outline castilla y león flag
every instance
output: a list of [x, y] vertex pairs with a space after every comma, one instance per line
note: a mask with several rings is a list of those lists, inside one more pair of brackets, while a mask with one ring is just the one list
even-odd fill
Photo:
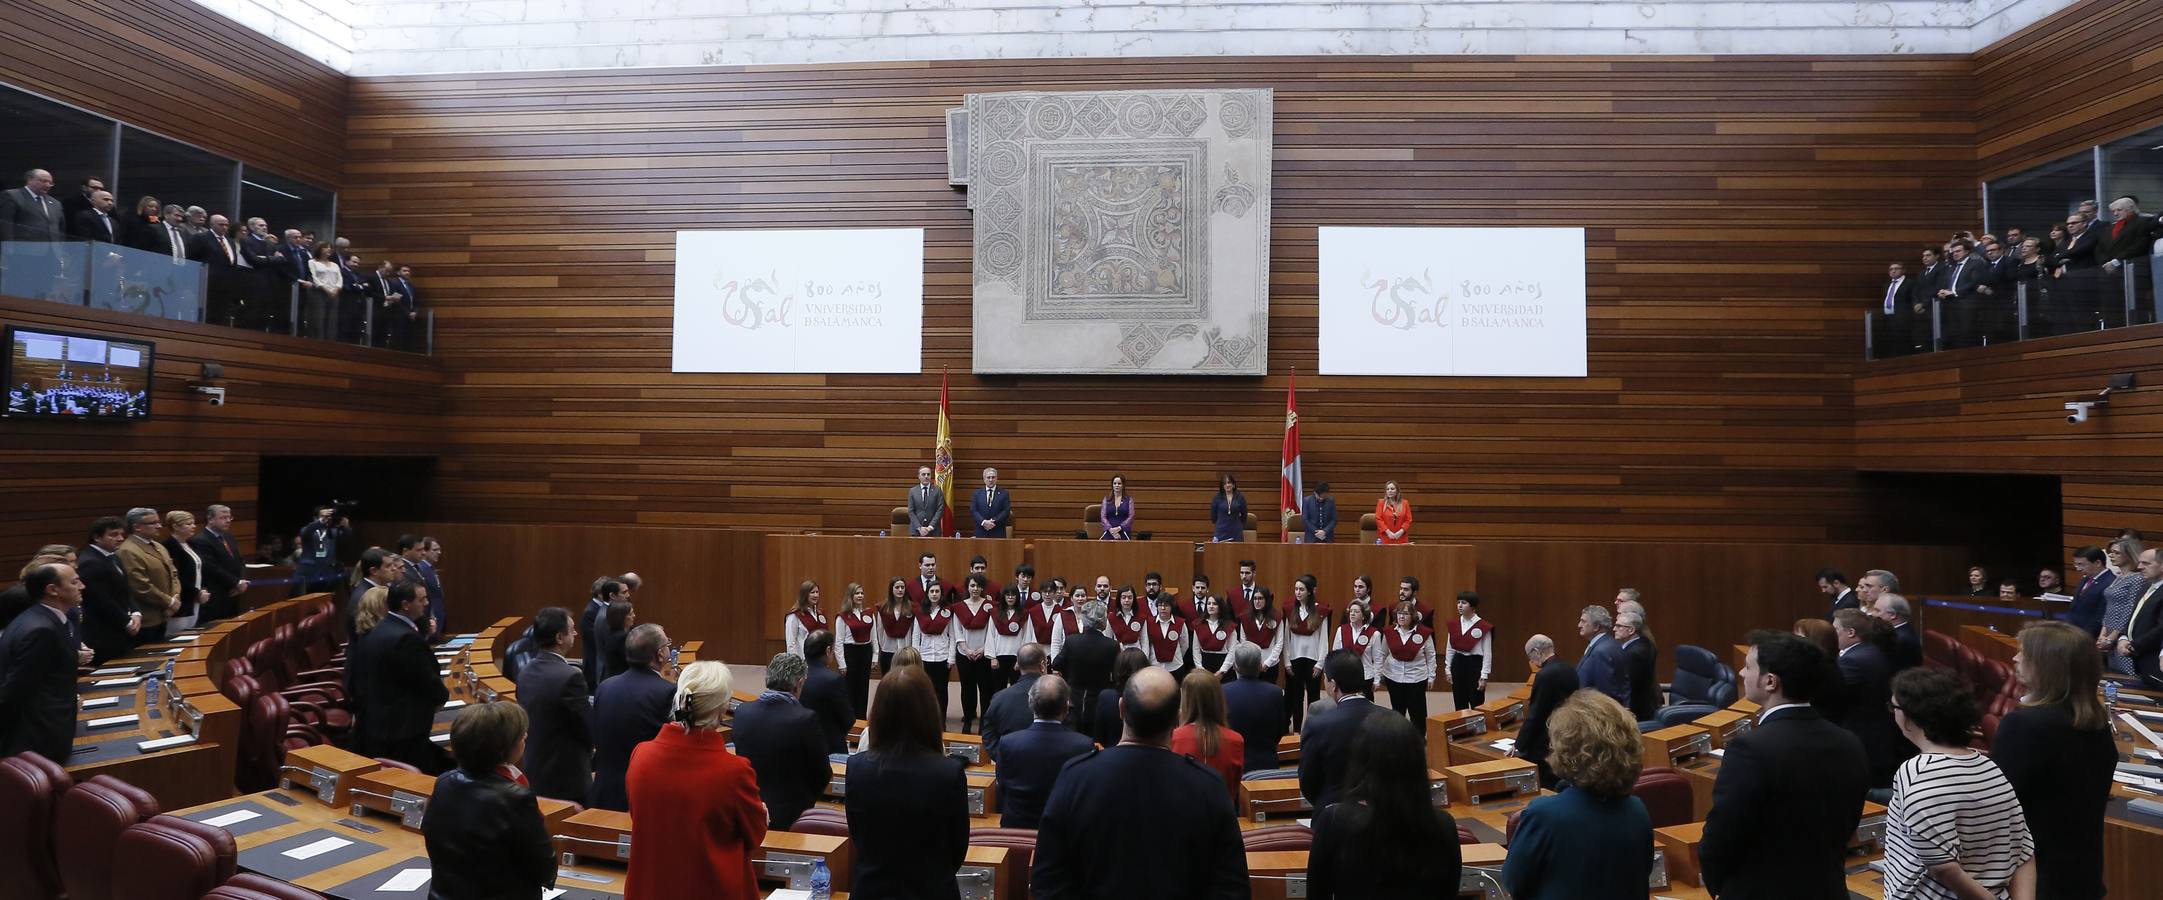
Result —
[[1296, 410], [1296, 369], [1288, 383], [1287, 406], [1282, 452], [1280, 496], [1280, 542], [1289, 542], [1294, 532], [1292, 521], [1300, 515], [1303, 494], [1298, 417]]

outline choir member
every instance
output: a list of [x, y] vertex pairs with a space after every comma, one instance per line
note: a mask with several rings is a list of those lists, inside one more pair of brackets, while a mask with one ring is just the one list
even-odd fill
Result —
[[915, 610], [907, 592], [908, 583], [905, 579], [896, 577], [890, 581], [888, 598], [879, 607], [877, 615], [879, 627], [875, 634], [879, 671], [882, 675], [892, 671], [894, 654], [902, 648], [912, 646], [915, 626]]
[[1317, 600], [1318, 580], [1308, 573], [1295, 580], [1292, 601], [1284, 616], [1284, 656], [1286, 660], [1285, 711], [1293, 730], [1297, 731], [1303, 721], [1307, 705], [1320, 698], [1320, 664], [1329, 649], [1331, 609]]
[[828, 617], [821, 610], [821, 590], [815, 582], [807, 580], [800, 584], [798, 599], [784, 617], [784, 635], [787, 652], [803, 656], [803, 643], [810, 633], [829, 629]]
[[939, 699], [943, 718], [948, 702], [949, 669], [959, 654], [959, 627], [953, 610], [942, 605], [943, 587], [932, 583], [927, 593], [928, 600], [923, 609], [916, 611], [911, 646], [919, 653], [925, 673], [929, 678]]
[[1282, 624], [1274, 603], [1273, 593], [1266, 588], [1257, 587], [1252, 594], [1253, 606], [1242, 620], [1239, 638], [1241, 642], [1255, 645], [1262, 655], [1262, 680], [1273, 683], [1277, 681], [1284, 645]]
[[1462, 710], [1485, 702], [1485, 688], [1491, 673], [1493, 626], [1478, 615], [1479, 597], [1474, 591], [1459, 592], [1456, 605], [1457, 615], [1449, 623], [1447, 675], [1453, 691], [1454, 708]]
[[1225, 615], [1222, 599], [1210, 596], [1202, 601], [1202, 614], [1192, 627], [1195, 652], [1195, 664], [1203, 670], [1222, 676], [1231, 671], [1230, 656], [1231, 648], [1236, 645], [1240, 624]]
[[1392, 709], [1408, 717], [1414, 724], [1424, 724], [1427, 716], [1426, 691], [1432, 688], [1436, 673], [1436, 659], [1431, 630], [1419, 624], [1415, 604], [1403, 600], [1395, 609], [1393, 626], [1384, 632], [1385, 651], [1380, 661], [1380, 673], [1389, 695]]
[[1107, 633], [1116, 640], [1122, 650], [1128, 648], [1143, 649], [1144, 633], [1148, 623], [1139, 610], [1133, 588], [1127, 587], [1120, 592], [1107, 622]]
[[1360, 692], [1371, 700], [1375, 684], [1379, 683], [1379, 664], [1375, 639], [1380, 634], [1369, 619], [1369, 603], [1355, 599], [1345, 607], [1345, 622], [1332, 631], [1330, 651], [1347, 650], [1357, 654], [1362, 662], [1365, 675]]
[[967, 594], [963, 601], [953, 606], [952, 611], [960, 628], [955, 666], [959, 673], [963, 733], [974, 733], [978, 710], [989, 701], [993, 659], [988, 653], [992, 604], [987, 592], [990, 581], [982, 573], [968, 575], [966, 582]]
[[869, 684], [876, 644], [875, 633], [879, 622], [876, 614], [864, 606], [865, 592], [860, 584], [850, 582], [845, 589], [844, 609], [836, 616], [836, 632], [841, 651], [837, 657], [838, 668], [845, 677], [855, 716], [863, 719], [868, 714]]
[[[1145, 634], [1151, 665], [1168, 670], [1176, 677], [1183, 677], [1189, 666], [1188, 659], [1191, 649], [1191, 636], [1184, 621], [1175, 615], [1170, 603], [1160, 606], [1157, 616], [1148, 623]], [[1129, 596], [1129, 592], [1122, 592], [1122, 602]]]
[[1018, 676], [1017, 659], [1020, 647], [1025, 641], [1023, 634], [1028, 624], [1028, 616], [1021, 603], [1019, 590], [1013, 586], [1008, 586], [1000, 592], [990, 620], [987, 655], [992, 658], [990, 677], [992, 684], [985, 693], [985, 710], [989, 709], [989, 697], [1015, 682]]

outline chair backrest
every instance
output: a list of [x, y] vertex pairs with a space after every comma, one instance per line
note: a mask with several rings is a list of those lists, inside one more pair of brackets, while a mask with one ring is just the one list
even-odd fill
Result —
[[1723, 708], [1735, 702], [1737, 691], [1736, 674], [1714, 654], [1705, 648], [1692, 645], [1680, 645], [1675, 648], [1675, 670], [1671, 692], [1672, 702], [1702, 704]]
[[1379, 526], [1377, 517], [1372, 513], [1366, 513], [1361, 516], [1359, 526], [1361, 544], [1373, 544], [1379, 537]]
[[61, 879], [70, 900], [112, 900], [111, 884], [115, 843], [124, 830], [162, 812], [157, 800], [145, 791], [106, 775], [99, 775], [61, 795], [56, 806], [54, 852]]
[[1666, 767], [1649, 767], [1642, 770], [1632, 792], [1646, 807], [1655, 829], [1694, 822], [1694, 795], [1689, 781], [1673, 769]]
[[283, 739], [291, 717], [290, 705], [284, 697], [274, 693], [261, 693], [256, 696], [245, 712], [235, 784], [243, 794], [275, 788], [284, 753]]
[[990, 828], [971, 828], [968, 841], [969, 845], [1006, 848], [1008, 852], [1007, 883], [997, 886], [996, 895], [1003, 897], [1027, 897], [1029, 878], [1036, 843], [1037, 831], [1029, 829]]
[[846, 815], [842, 810], [819, 807], [813, 807], [803, 812], [787, 831], [795, 833], [847, 837], [849, 833]]
[[1245, 516], [1243, 531], [1243, 540], [1250, 542], [1256, 541], [1258, 533], [1257, 526], [1257, 519], [1254, 513], [1248, 512]]
[[1313, 832], [1308, 826], [1292, 825], [1269, 826], [1245, 831], [1242, 836], [1246, 852], [1305, 850], [1311, 849]]
[[526, 664], [535, 656], [538, 646], [529, 632], [506, 647], [502, 668], [505, 677], [515, 683]]
[[906, 506], [899, 506], [892, 509], [890, 516], [888, 535], [892, 537], [900, 537], [909, 535], [909, 514]]
[[0, 900], [49, 900], [60, 895], [63, 889], [53, 850], [54, 809], [58, 797], [73, 786], [64, 769], [36, 754], [27, 752], [0, 760], [0, 810], [7, 811], [0, 815], [0, 873]]
[[1101, 519], [1101, 504], [1094, 504], [1085, 505], [1082, 514], [1083, 531], [1087, 534], [1089, 539], [1100, 539], [1103, 533], [1103, 527]]
[[1923, 636], [1924, 661], [1936, 667], [1947, 669], [1957, 669], [1959, 644], [1956, 639], [1945, 633], [1933, 630], [1924, 630]]
[[205, 895], [203, 900], [324, 900], [323, 895], [299, 886], [243, 871]]
[[111, 887], [113, 896], [130, 900], [196, 900], [234, 875], [236, 852], [233, 836], [223, 829], [161, 814], [124, 830], [114, 844], [113, 857], [129, 863], [113, 869]]

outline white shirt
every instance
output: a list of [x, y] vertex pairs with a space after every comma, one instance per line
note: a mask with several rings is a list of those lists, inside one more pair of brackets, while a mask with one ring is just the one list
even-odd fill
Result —
[[[1473, 652], [1481, 657], [1481, 669], [1479, 677], [1484, 680], [1490, 678], [1493, 658], [1491, 627], [1483, 627]], [[1469, 629], [1477, 617], [1468, 619], [1461, 616], [1459, 620], [1460, 629]], [[1450, 644], [1448, 651], [1448, 662], [1452, 664], [1460, 652], [1455, 649], [1454, 644]]]
[[1279, 624], [1285, 629], [1282, 641], [1285, 645], [1284, 656], [1292, 660], [1306, 659], [1318, 662], [1324, 658], [1328, 650], [1330, 623], [1326, 618], [1319, 622], [1313, 634], [1303, 635], [1290, 629], [1289, 622], [1293, 620], [1303, 621], [1308, 617], [1319, 612], [1319, 606], [1312, 612], [1294, 603], [1294, 609], [1285, 622]]
[[[812, 629], [808, 628], [801, 622], [796, 610], [792, 610], [784, 617], [784, 634], [786, 650], [800, 657], [804, 655], [803, 647]], [[824, 614], [814, 612], [815, 619], [823, 628], [829, 622]]]
[[1433, 640], [1419, 634], [1415, 629], [1395, 629], [1400, 641], [1418, 640], [1419, 644], [1414, 660], [1408, 661], [1399, 660], [1388, 646], [1389, 635], [1385, 633], [1377, 636], [1374, 646], [1380, 651], [1380, 674], [1383, 679], [1401, 684], [1424, 683], [1431, 681], [1435, 676], [1436, 655]]
[[909, 626], [901, 637], [890, 637], [886, 630], [886, 619], [884, 613], [874, 611], [873, 641], [879, 653], [893, 654], [905, 646], [913, 646], [917, 628], [913, 615], [909, 620]]
[[944, 619], [947, 623], [943, 631], [937, 634], [927, 634], [920, 625], [912, 631], [911, 642], [926, 663], [946, 663], [954, 661], [959, 645], [959, 635], [962, 630], [950, 611], [941, 609], [931, 617], [935, 619]]
[[1343, 626], [1332, 628], [1330, 633], [1331, 650], [1348, 649], [1358, 654], [1362, 660], [1365, 677], [1370, 683], [1379, 678], [1377, 650], [1382, 638], [1381, 633], [1363, 624], [1360, 628], [1371, 636], [1365, 647], [1354, 643], [1347, 643], [1343, 638]]
[[1287, 630], [1283, 622], [1279, 619], [1267, 644], [1249, 640], [1243, 623], [1235, 623], [1235, 631], [1232, 643], [1227, 649], [1243, 644], [1255, 646], [1261, 654], [1261, 666], [1266, 669], [1278, 666], [1282, 659], [1285, 640], [1284, 636]]

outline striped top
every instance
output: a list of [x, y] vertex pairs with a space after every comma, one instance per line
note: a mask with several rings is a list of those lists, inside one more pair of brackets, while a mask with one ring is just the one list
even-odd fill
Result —
[[2005, 897], [2015, 871], [2034, 856], [2033, 841], [2017, 796], [1996, 763], [1980, 752], [1962, 755], [1923, 753], [1902, 764], [1895, 777], [1894, 796], [1888, 809], [1883, 870], [1886, 899], [1895, 900], [1910, 898], [1958, 898], [1953, 891], [1930, 878], [1926, 871], [1933, 865], [1957, 861], [1963, 870], [1996, 896]]

